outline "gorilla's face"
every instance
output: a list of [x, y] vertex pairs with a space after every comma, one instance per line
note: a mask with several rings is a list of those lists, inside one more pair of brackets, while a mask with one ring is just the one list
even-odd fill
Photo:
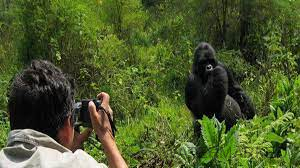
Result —
[[203, 42], [201, 43], [200, 43], [196, 49], [195, 53], [194, 58], [193, 70], [196, 75], [201, 78], [204, 82], [207, 81], [208, 74], [216, 67], [218, 63], [215, 57], [215, 52], [211, 45], [207, 43]]

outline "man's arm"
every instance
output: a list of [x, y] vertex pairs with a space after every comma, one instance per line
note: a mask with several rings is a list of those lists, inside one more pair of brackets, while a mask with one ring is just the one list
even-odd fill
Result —
[[112, 118], [112, 111], [109, 105], [109, 95], [106, 93], [102, 92], [97, 96], [102, 102], [101, 106], [106, 110], [101, 112], [101, 108], [97, 113], [95, 106], [93, 102], [89, 102], [89, 108], [92, 125], [98, 137], [102, 144], [109, 163], [109, 167], [116, 168], [127, 168], [127, 165], [120, 153], [115, 142], [112, 132], [109, 120], [107, 114], [105, 114], [105, 111], [109, 113], [108, 115], [111, 115]]

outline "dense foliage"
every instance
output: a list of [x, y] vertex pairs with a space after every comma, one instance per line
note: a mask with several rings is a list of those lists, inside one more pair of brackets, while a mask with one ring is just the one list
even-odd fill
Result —
[[[25, 65], [33, 59], [46, 59], [52, 61], [76, 80], [76, 99], [94, 97], [100, 90], [110, 93], [118, 130], [116, 138], [118, 146], [130, 167], [204, 167], [208, 165], [213, 167], [293, 167], [300, 165], [300, 107], [299, 103], [300, 85], [299, 67], [300, 41], [300, 0], [185, 0], [23, 0], [0, 0], [0, 148], [5, 147], [9, 126], [7, 111], [7, 91], [11, 78]], [[241, 121], [228, 132], [225, 132], [225, 125], [214, 119], [203, 118], [200, 122], [202, 126], [202, 140], [196, 140], [193, 136], [193, 120], [184, 103], [184, 85], [191, 66], [194, 48], [200, 41], [207, 41], [217, 49], [217, 57], [233, 70], [235, 78], [239, 81], [252, 99], [257, 109], [257, 115], [253, 120]], [[92, 136], [84, 149], [101, 162], [105, 162], [104, 154], [100, 150], [101, 146]], [[198, 158], [196, 151], [201, 147], [204, 155]]]

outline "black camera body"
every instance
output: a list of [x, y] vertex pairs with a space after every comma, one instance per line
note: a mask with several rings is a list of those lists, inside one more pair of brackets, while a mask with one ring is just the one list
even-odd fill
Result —
[[97, 112], [98, 111], [100, 107], [102, 102], [100, 100], [94, 99], [84, 99], [80, 101], [75, 103], [74, 106], [74, 114], [75, 126], [81, 126], [79, 125], [86, 127], [92, 128], [91, 120], [90, 118], [90, 114], [88, 109], [88, 105], [90, 101], [93, 101], [96, 107]]
[[73, 118], [75, 127], [76, 128], [79, 130], [79, 126], [82, 126], [92, 128], [92, 125], [90, 117], [90, 113], [88, 109], [88, 105], [90, 101], [93, 101], [96, 107], [96, 110], [99, 111], [99, 109], [102, 109], [102, 113], [103, 111], [107, 116], [109, 120], [112, 132], [112, 135], [115, 136], [115, 131], [116, 133], [117, 129], [114, 123], [111, 115], [107, 112], [105, 110], [101, 105], [102, 104], [101, 100], [95, 99], [83, 99], [80, 101], [75, 103], [74, 106]]

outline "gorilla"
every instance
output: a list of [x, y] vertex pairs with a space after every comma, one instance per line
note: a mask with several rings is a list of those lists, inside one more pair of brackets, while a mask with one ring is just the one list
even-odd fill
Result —
[[[185, 100], [186, 104], [189, 109], [193, 114], [195, 120], [200, 119], [205, 115], [211, 118], [215, 115], [220, 122], [225, 120], [226, 130], [228, 130], [234, 125], [235, 125], [238, 119], [249, 119], [253, 118], [255, 114], [255, 110], [250, 99], [245, 93], [241, 87], [234, 79], [231, 71], [215, 58], [215, 51], [211, 45], [205, 42], [201, 42], [197, 47], [194, 54], [194, 58], [193, 62], [192, 71], [189, 76], [185, 89]], [[195, 132], [199, 132], [196, 129], [197, 126], [195, 125]], [[199, 130], [199, 124], [198, 127]]]

